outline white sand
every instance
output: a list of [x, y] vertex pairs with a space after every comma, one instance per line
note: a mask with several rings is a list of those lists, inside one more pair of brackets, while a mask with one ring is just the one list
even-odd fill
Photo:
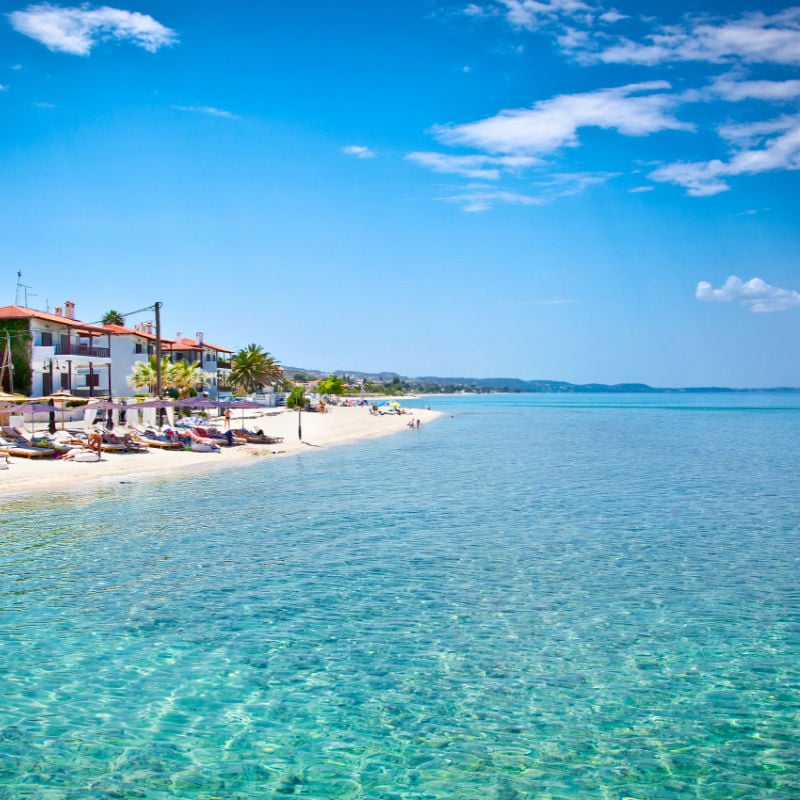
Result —
[[[367, 407], [332, 407], [324, 414], [302, 412], [302, 442], [298, 437], [298, 412], [284, 410], [276, 415], [245, 416], [245, 426], [251, 430], [262, 429], [266, 435], [285, 438], [281, 444], [238, 445], [233, 447], [222, 447], [220, 453], [205, 453], [182, 451], [169, 451], [152, 448], [140, 453], [103, 453], [100, 462], [76, 462], [59, 459], [32, 459], [10, 456], [8, 469], [0, 469], [0, 496], [87, 489], [94, 481], [121, 478], [161, 477], [248, 464], [255, 457], [272, 458], [304, 451], [311, 451], [363, 439], [405, 431], [409, 435], [407, 424], [410, 419], [419, 419], [423, 425], [440, 413], [417, 408], [400, 415], [372, 416]], [[233, 414], [232, 428], [240, 427], [240, 414]], [[223, 428], [222, 419], [215, 427]]]

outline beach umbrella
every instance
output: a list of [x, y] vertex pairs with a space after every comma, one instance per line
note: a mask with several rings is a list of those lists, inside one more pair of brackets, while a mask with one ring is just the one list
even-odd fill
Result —
[[[45, 396], [35, 398], [36, 401], [53, 402], [61, 413], [62, 419], [62, 431], [65, 427], [65, 420], [66, 402], [77, 398], [72, 393], [67, 390], [61, 390]], [[52, 428], [51, 433], [56, 432]]]
[[49, 410], [53, 407], [37, 402], [33, 402], [15, 406], [9, 409], [12, 413], [21, 414], [31, 414], [31, 428], [32, 436], [35, 432], [35, 425], [34, 414], [40, 412]]
[[244, 430], [244, 411], [247, 409], [252, 409], [267, 408], [266, 404], [259, 403], [255, 401], [243, 400], [233, 401], [221, 404], [221, 407], [233, 409], [241, 409], [242, 415], [242, 427]]
[[174, 408], [186, 408], [192, 410], [202, 410], [217, 409], [220, 404], [218, 402], [206, 397], [192, 397], [174, 401]]
[[[112, 412], [123, 407], [120, 403], [108, 400], [88, 404], [85, 409], [86, 412], [95, 412], [96, 415], [93, 424], [104, 421], [103, 416], [107, 417], [105, 424], [109, 429], [113, 428], [113, 423]], [[107, 415], [101, 415], [100, 419], [96, 418], [99, 412], [107, 412]]]
[[193, 397], [191, 398], [185, 398], [174, 402], [174, 407], [179, 408], [205, 409], [216, 408], [221, 405], [220, 403], [211, 399], [202, 397]]
[[160, 427], [163, 421], [162, 413], [163, 409], [170, 409], [174, 407], [175, 401], [169, 399], [155, 398], [136, 405], [137, 410], [144, 408], [153, 408], [157, 409], [157, 422]]

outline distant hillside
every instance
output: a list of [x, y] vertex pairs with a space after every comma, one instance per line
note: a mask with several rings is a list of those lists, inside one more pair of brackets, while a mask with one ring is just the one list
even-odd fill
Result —
[[685, 387], [681, 388], [655, 387], [640, 383], [604, 384], [600, 383], [574, 384], [565, 381], [543, 380], [525, 380], [517, 378], [482, 378], [430, 376], [406, 377], [394, 372], [371, 373], [351, 370], [338, 370], [330, 372], [286, 366], [285, 371], [290, 378], [296, 374], [305, 376], [311, 380], [334, 374], [355, 381], [365, 380], [380, 384], [400, 383], [405, 390], [436, 392], [468, 391], [473, 392], [568, 393], [690, 393], [713, 392], [721, 393], [741, 391], [764, 392], [799, 392], [800, 388], [788, 387], [779, 387], [756, 389], [737, 389], [725, 387]]

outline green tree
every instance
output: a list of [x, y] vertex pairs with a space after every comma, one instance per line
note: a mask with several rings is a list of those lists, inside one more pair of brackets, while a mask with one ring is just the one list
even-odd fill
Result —
[[318, 387], [319, 394], [324, 395], [338, 395], [340, 396], [344, 394], [344, 384], [342, 378], [331, 374], [329, 377], [320, 381]]
[[[185, 397], [208, 376], [200, 367], [200, 362], [178, 361], [172, 364], [166, 356], [161, 361], [162, 392], [174, 392], [180, 397]], [[132, 373], [126, 380], [133, 388], [139, 390], [146, 389], [152, 394], [156, 393], [157, 376], [156, 371], [156, 356], [149, 356], [147, 361], [140, 361], [135, 364]]]
[[[148, 361], [137, 361], [132, 372], [126, 379], [129, 384], [136, 390], [146, 390], [152, 394], [156, 394], [156, 385], [157, 381], [156, 368], [156, 356], [149, 356]], [[164, 377], [169, 368], [169, 361], [168, 357], [164, 357], [161, 364], [162, 380], [162, 389], [165, 384]]]
[[232, 385], [246, 392], [253, 392], [266, 385], [273, 385], [282, 383], [284, 379], [283, 370], [275, 359], [259, 345], [250, 344], [238, 352], [232, 359], [230, 379]]
[[306, 399], [304, 395], [304, 388], [301, 386], [294, 386], [291, 390], [286, 400], [286, 407], [291, 409], [299, 407], [304, 408], [306, 403]]
[[125, 326], [125, 318], [117, 311], [112, 309], [105, 313], [102, 318], [102, 325], [114, 325]]
[[180, 360], [169, 365], [166, 381], [168, 387], [177, 391], [180, 397], [186, 397], [191, 395], [193, 391], [196, 395], [196, 387], [201, 384], [209, 377], [207, 373], [202, 370], [201, 365], [199, 361], [193, 363], [185, 360]]

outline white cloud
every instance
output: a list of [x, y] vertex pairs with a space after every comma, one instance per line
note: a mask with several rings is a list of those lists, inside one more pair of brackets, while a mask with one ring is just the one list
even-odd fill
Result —
[[481, 187], [467, 187], [463, 192], [442, 198], [446, 201], [461, 205], [464, 211], [475, 213], [486, 211], [499, 204], [514, 205], [543, 205], [543, 200], [511, 191]]
[[603, 184], [614, 178], [619, 176], [620, 173], [578, 172], [576, 173], [557, 173], [550, 176], [546, 181], [542, 181], [539, 185], [550, 188], [550, 197], [564, 197], [579, 194], [592, 186]]
[[0, 91], [6, 91], [8, 87], [2, 84], [0, 84]]
[[564, 95], [536, 103], [531, 109], [505, 110], [493, 117], [467, 124], [437, 126], [432, 130], [438, 139], [446, 144], [472, 147], [492, 153], [519, 154], [533, 155], [551, 153], [563, 147], [578, 145], [577, 130], [583, 127], [596, 127], [615, 130], [627, 136], [641, 136], [665, 130], [692, 130], [693, 126], [681, 122], [669, 113], [676, 100], [670, 95], [656, 92], [670, 88], [670, 84], [663, 81], [652, 81], [580, 94]]
[[507, 156], [497, 157], [482, 155], [453, 155], [430, 152], [414, 152], [407, 155], [406, 159], [440, 174], [455, 174], [472, 179], [497, 181], [504, 171], [515, 172], [527, 167], [540, 163], [538, 159], [524, 156]]
[[785, 80], [781, 81], [761, 80], [736, 80], [729, 76], [717, 78], [712, 85], [712, 90], [719, 96], [728, 101], [736, 102], [751, 99], [770, 101], [786, 101], [800, 97], [800, 80]]
[[467, 16], [480, 17], [489, 15], [486, 9], [474, 3], [469, 3], [463, 10], [463, 14]]
[[772, 286], [757, 277], [745, 282], [736, 276], [730, 276], [722, 287], [714, 289], [711, 284], [705, 281], [700, 281], [697, 286], [696, 293], [697, 299], [704, 301], [729, 302], [737, 302], [748, 307], [755, 313], [764, 313], [789, 310], [800, 306], [800, 292]]
[[34, 106], [42, 109], [49, 110], [57, 108], [57, 105], [50, 102], [44, 101], [34, 102]]
[[785, 117], [775, 120], [721, 128], [719, 133], [730, 141], [745, 145], [726, 162], [717, 159], [706, 162], [669, 164], [656, 169], [648, 176], [655, 181], [672, 183], [685, 187], [690, 196], [711, 196], [730, 189], [725, 178], [746, 174], [750, 175], [779, 170], [800, 170], [800, 116]]
[[354, 156], [363, 159], [375, 157], [375, 153], [369, 147], [356, 145], [342, 147], [341, 150], [345, 154]]
[[499, 0], [501, 6], [504, 7], [507, 20], [515, 27], [533, 30], [557, 18], [565, 16], [586, 15], [592, 8], [581, 0]]
[[198, 113], [228, 119], [239, 119], [236, 115], [231, 112], [211, 106], [186, 106], [174, 105], [173, 108], [180, 111], [191, 113]]
[[710, 21], [706, 18], [688, 21], [686, 25], [665, 27], [646, 37], [646, 44], [625, 39], [599, 53], [596, 58], [607, 63], [622, 63], [650, 65], [674, 61], [702, 61], [716, 63], [731, 61], [793, 65], [800, 65], [800, 7], [788, 9], [770, 16], [761, 12], [747, 14], [735, 20]]
[[621, 13], [614, 9], [610, 9], [609, 11], [602, 13], [599, 17], [600, 20], [607, 23], [612, 24], [625, 19], [629, 19], [629, 16]]
[[104, 6], [93, 10], [88, 4], [80, 7], [64, 8], [44, 3], [28, 6], [25, 10], [12, 12], [7, 16], [15, 30], [40, 42], [53, 51], [87, 56], [98, 42], [109, 40], [128, 41], [151, 52], [155, 52], [161, 47], [170, 45], [177, 41], [177, 34], [148, 15]]

